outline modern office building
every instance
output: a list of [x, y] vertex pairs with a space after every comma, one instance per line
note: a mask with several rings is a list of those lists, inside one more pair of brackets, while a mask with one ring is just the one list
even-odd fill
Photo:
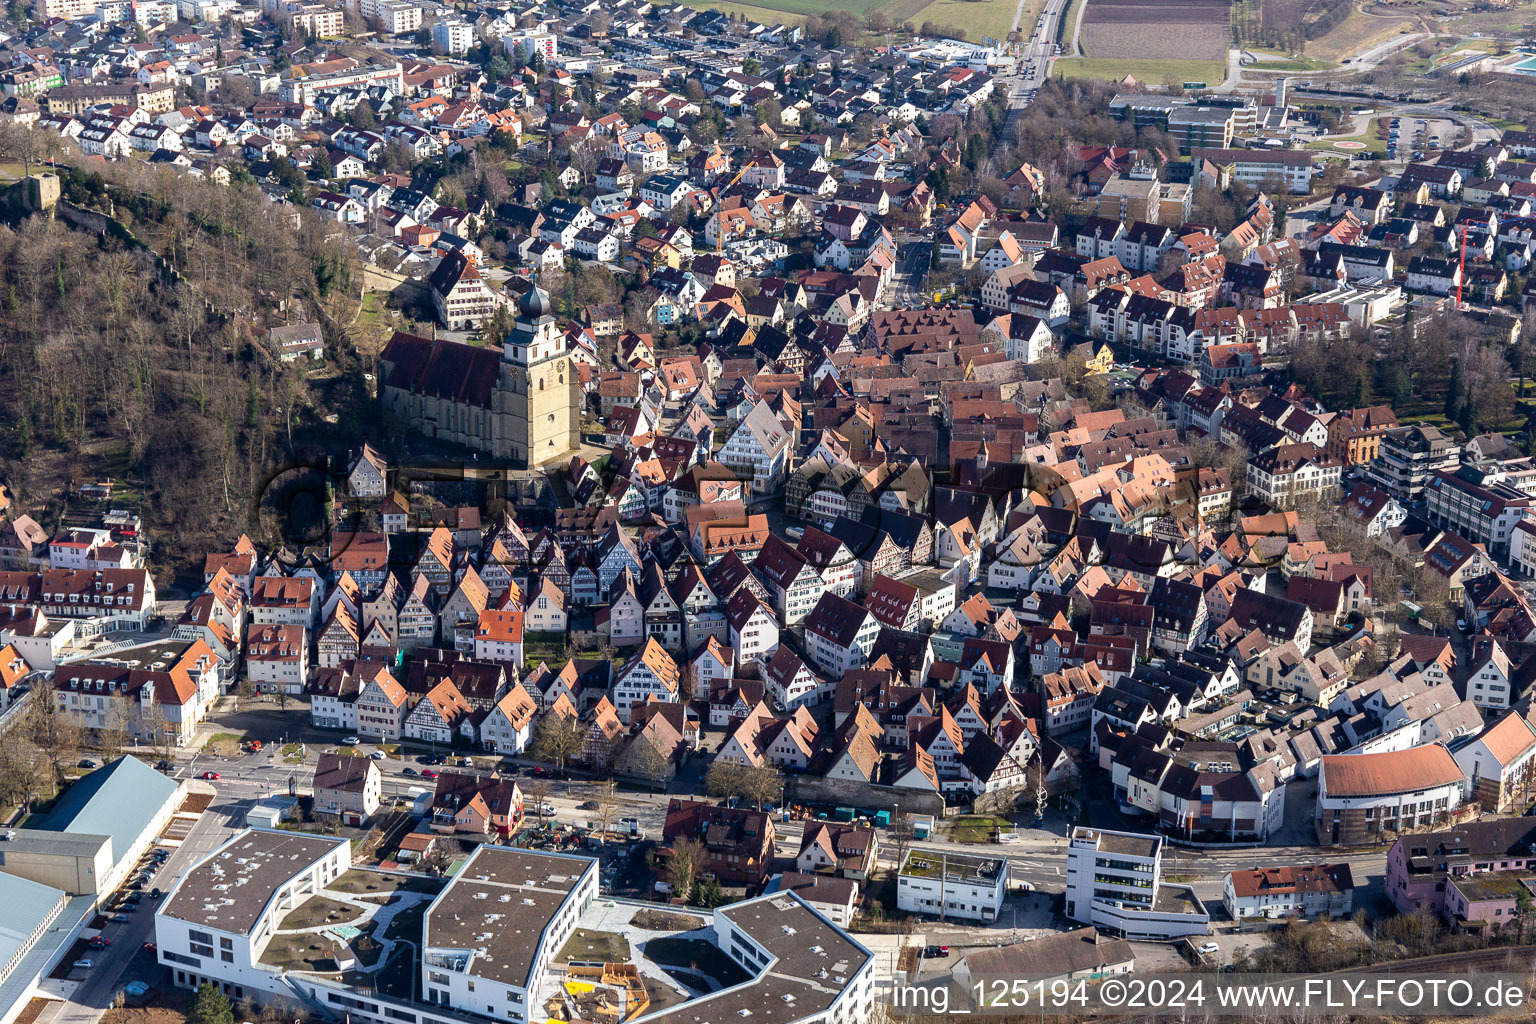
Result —
[[1165, 841], [1161, 836], [1076, 827], [1070, 836], [1064, 915], [1069, 919], [1130, 938], [1162, 940], [1208, 933], [1209, 913], [1190, 887], [1162, 882], [1160, 865]]
[[423, 926], [421, 993], [428, 1004], [519, 1023], [533, 1019], [533, 999], [551, 961], [574, 931], [578, 917], [598, 895], [597, 862], [589, 858], [481, 845], [427, 910]]
[[[614, 902], [600, 902], [596, 859], [488, 845], [478, 847], [424, 910], [419, 950], [419, 1000], [386, 995], [370, 979], [361, 984], [329, 974], [263, 962], [263, 953], [282, 927], [283, 918], [350, 868], [350, 848], [346, 839], [249, 828], [195, 865], [172, 891], [155, 916], [159, 955], [179, 987], [211, 982], [232, 998], [300, 1007], [359, 1024], [462, 1024], [466, 1021], [526, 1022], [548, 1018], [550, 1001], [571, 994], [566, 984], [580, 965], [598, 987], [611, 985], [610, 977], [640, 979], [631, 964], [557, 964], [557, 958], [578, 927], [601, 928], [597, 918], [613, 913]], [[632, 1004], [633, 990], [616, 986], [614, 994], [634, 1016], [629, 1024], [698, 1024], [750, 1017], [759, 1024], [858, 1024], [869, 1019], [874, 1003], [872, 953], [793, 892], [775, 892], [713, 911], [711, 941], [745, 970], [747, 980], [700, 997], [678, 990], [679, 1000], [653, 1012]], [[342, 949], [345, 938], [327, 931]]]
[[247, 829], [226, 842], [186, 872], [156, 910], [155, 933], [159, 961], [170, 969], [175, 986], [195, 989], [204, 982], [212, 983], [233, 1000], [248, 998], [261, 1002], [266, 997], [292, 994], [280, 969], [261, 963], [261, 957], [284, 917], [351, 867], [351, 845], [348, 839], [276, 830]]
[[1433, 523], [1454, 531], [1472, 542], [1482, 544], [1490, 555], [1502, 561], [1507, 559], [1511, 544], [1511, 536], [1517, 523], [1531, 516], [1536, 508], [1536, 499], [1506, 482], [1500, 472], [1488, 472], [1470, 465], [1463, 465], [1455, 470], [1436, 472], [1428, 482], [1425, 493], [1427, 518]]
[[1368, 465], [1367, 478], [1385, 492], [1401, 501], [1419, 498], [1435, 473], [1454, 470], [1459, 465], [1460, 447], [1436, 427], [1409, 425], [1388, 429], [1380, 440], [1376, 456]]
[[980, 857], [921, 850], [908, 851], [898, 876], [897, 906], [901, 911], [935, 916], [943, 920], [996, 920], [1003, 906], [1008, 872], [1006, 859]]

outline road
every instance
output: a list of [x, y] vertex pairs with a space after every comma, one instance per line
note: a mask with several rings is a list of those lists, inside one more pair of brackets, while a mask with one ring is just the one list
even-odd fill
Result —
[[[153, 954], [142, 947], [154, 939], [154, 911], [158, 904], [152, 899], [145, 899], [137, 911], [125, 913], [126, 922], [106, 924], [99, 932], [87, 929], [86, 936], [100, 934], [111, 942], [107, 948], [91, 950], [87, 955], [94, 965], [89, 969], [74, 969], [69, 976], [80, 983], [67, 1000], [48, 1003], [37, 1024], [97, 1024], [105, 1010], [111, 1008], [123, 984], [131, 980], [158, 981], [162, 969]], [[167, 892], [193, 864], [231, 837], [244, 823], [244, 807], [231, 807], [222, 792], [175, 848], [150, 885]]]
[[[300, 791], [307, 791], [320, 753], [337, 749], [338, 735], [295, 725], [287, 731], [307, 740], [302, 763], [286, 764], [277, 745], [271, 743], [262, 752], [226, 758], [199, 753], [178, 764], [177, 775], [193, 779], [210, 770], [221, 776], [211, 783], [219, 794], [211, 815], [222, 805], [243, 807], [266, 796], [285, 794], [292, 778]], [[1272, 846], [1206, 852], [1169, 845], [1165, 859], [1167, 874], [1199, 878], [1196, 889], [1202, 896], [1218, 896], [1221, 879], [1229, 871], [1256, 867], [1264, 863], [1304, 863], [1321, 859], [1350, 861], [1360, 882], [1384, 872], [1385, 858], [1380, 852], [1332, 853], [1311, 845]], [[917, 848], [954, 853], [987, 853], [1008, 858], [1013, 879], [1049, 891], [1062, 891], [1065, 850], [1059, 822], [1051, 821], [1054, 830], [1019, 826], [1017, 843], [982, 847], [935, 838], [912, 844]], [[667, 801], [672, 796], [702, 797], [702, 760], [697, 757], [690, 759], [670, 793], [621, 792], [621, 808], [612, 814], [637, 817], [648, 833], [658, 836], [664, 823]], [[517, 758], [520, 785], [543, 787], [559, 821], [588, 823], [594, 815], [578, 806], [608, 790], [608, 782], [583, 778], [535, 780], [530, 773], [534, 763]], [[416, 752], [379, 757], [384, 797], [410, 798], [414, 792], [430, 791], [436, 783], [420, 774], [425, 768]], [[780, 856], [796, 856], [804, 826], [800, 822], [781, 822], [775, 827]], [[487, 774], [498, 759], [479, 758], [477, 765], [466, 767], [439, 766], [435, 769]], [[374, 744], [361, 742], [356, 748], [363, 754], [385, 753]], [[297, 724], [308, 717], [303, 710], [294, 709], [284, 716]], [[228, 728], [234, 716], [222, 716], [218, 727]], [[267, 724], [267, 730], [275, 737], [281, 733]], [[265, 724], [271, 716], [257, 711]]]
[[[1024, 47], [1020, 60], [1021, 76], [1019, 80], [1023, 90], [1029, 94], [1039, 88], [1050, 76], [1050, 67], [1055, 58], [1058, 33], [1058, 25], [1068, 0], [1048, 0], [1037, 21], [1037, 26]], [[1022, 6], [1016, 14], [1014, 28], [1019, 30], [1018, 19]]]

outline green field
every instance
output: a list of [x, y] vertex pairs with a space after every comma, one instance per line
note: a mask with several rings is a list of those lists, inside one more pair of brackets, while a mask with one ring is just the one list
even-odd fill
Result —
[[[1005, 39], [1013, 25], [1015, 15], [1019, 8], [1017, 0], [935, 0], [921, 9], [921, 20], [965, 30], [968, 40], [978, 41], [985, 36]], [[1035, 20], [1043, 6], [1043, 0], [1025, 0], [1019, 22], [1021, 29], [1027, 33], [1033, 31]]]
[[[968, 40], [975, 40], [987, 36], [1004, 39], [1012, 27], [1019, 8], [1018, 0], [842, 0], [837, 8], [861, 19], [878, 10], [896, 26], [908, 21], [916, 25], [926, 21], [964, 31]], [[829, 11], [821, 0], [763, 0], [759, 3], [744, 3], [737, 0], [683, 0], [687, 5], [700, 9], [715, 10], [768, 24], [779, 22], [794, 24], [809, 16], [821, 16]], [[1019, 24], [1026, 30], [1030, 30], [1045, 0], [1024, 0]]]
[[[687, 6], [705, 10], [716, 10], [728, 15], [735, 14], [749, 20], [770, 25], [781, 23], [788, 25], [794, 25], [804, 20], [807, 15], [803, 13], [793, 13], [785, 10], [730, 2], [723, 0], [687, 0]], [[784, 0], [791, 3], [795, 0]], [[820, 14], [820, 11], [810, 13]]]
[[1181, 81], [1203, 81], [1214, 87], [1225, 79], [1226, 63], [1219, 61], [1185, 61], [1169, 59], [1065, 58], [1055, 61], [1054, 69], [1057, 74], [1070, 78], [1093, 78], [1117, 81], [1128, 75], [1147, 83], [1158, 84], [1171, 75]]
[[[755, 21], [771, 23], [802, 19], [807, 16], [822, 16], [830, 10], [822, 0], [778, 0], [758, 5], [738, 3], [727, 0], [689, 0], [688, 6], [730, 13], [734, 12]], [[837, 8], [861, 19], [884, 4], [887, 0], [841, 0]]]

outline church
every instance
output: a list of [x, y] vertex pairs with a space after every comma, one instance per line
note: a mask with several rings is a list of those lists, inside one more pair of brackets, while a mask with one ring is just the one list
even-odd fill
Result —
[[579, 450], [580, 397], [575, 368], [567, 350], [564, 332], [558, 327], [547, 293], [534, 287], [519, 300], [515, 326], [499, 351], [396, 332], [379, 358], [380, 398], [386, 418], [428, 437], [471, 447], [523, 469], [564, 463]]

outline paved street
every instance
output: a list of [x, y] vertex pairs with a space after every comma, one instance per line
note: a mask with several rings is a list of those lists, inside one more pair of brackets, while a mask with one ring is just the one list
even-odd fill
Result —
[[[108, 923], [99, 933], [110, 941], [110, 946], [86, 954], [93, 962], [93, 968], [72, 970], [70, 982], [46, 981], [44, 990], [56, 994], [67, 994], [67, 1000], [50, 1003], [39, 1018], [39, 1024], [96, 1024], [126, 983], [135, 980], [157, 982], [162, 970], [153, 953], [144, 950], [144, 944], [154, 939], [153, 915], [158, 902], [146, 897], [138, 910], [126, 913], [124, 923]], [[152, 886], [166, 892], [197, 861], [243, 827], [245, 806], [232, 801], [233, 794], [220, 793], [211, 807], [197, 819], [153, 879]], [[191, 815], [181, 815], [176, 821], [184, 824], [190, 822]], [[195, 785], [194, 792], [207, 789]], [[174, 823], [171, 832], [179, 831]]]

